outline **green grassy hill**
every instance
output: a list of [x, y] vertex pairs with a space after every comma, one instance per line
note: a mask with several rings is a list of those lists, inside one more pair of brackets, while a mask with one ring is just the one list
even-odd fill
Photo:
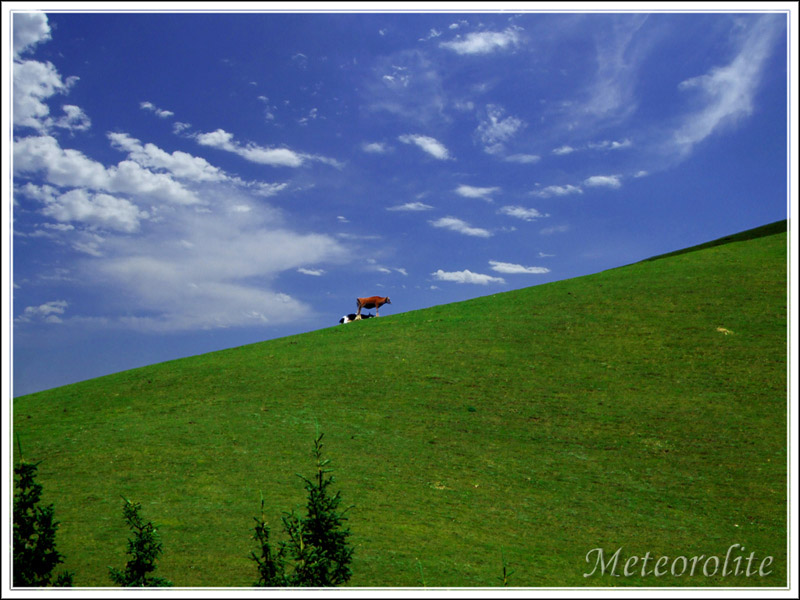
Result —
[[[157, 573], [181, 586], [249, 586], [254, 580], [252, 529], [263, 492], [274, 534], [280, 536], [280, 514], [306, 501], [297, 472], [311, 474], [314, 421], [319, 423], [345, 504], [355, 504], [349, 515], [355, 553], [352, 586], [497, 586], [502, 572], [501, 548], [512, 571], [511, 586], [784, 586], [787, 582], [787, 244], [785, 224], [713, 245], [588, 276], [322, 330], [137, 369], [14, 399], [14, 426], [26, 458], [43, 461], [38, 476], [61, 524], [57, 541], [78, 586], [107, 586], [107, 565], [122, 566], [127, 534], [121, 517], [121, 495], [143, 504], [143, 515], [159, 524], [165, 551]], [[735, 544], [731, 559], [774, 557], [767, 576], [703, 576], [680, 576], [583, 577], [595, 566], [586, 562], [587, 552], [603, 547], [607, 558], [622, 546], [618, 574], [627, 556], [720, 556]]]

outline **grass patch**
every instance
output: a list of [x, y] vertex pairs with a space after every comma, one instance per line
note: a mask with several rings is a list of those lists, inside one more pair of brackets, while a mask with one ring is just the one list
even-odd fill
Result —
[[[352, 586], [455, 586], [498, 586], [506, 563], [514, 586], [782, 586], [787, 584], [787, 351], [786, 233], [771, 233], [639, 263], [588, 276], [322, 330], [132, 370], [14, 399], [14, 427], [31, 459], [42, 460], [38, 477], [61, 522], [57, 541], [78, 586], [107, 586], [107, 565], [124, 552], [126, 532], [119, 518], [119, 496], [135, 498], [157, 524], [164, 547], [158, 572], [178, 586], [250, 586], [253, 580], [251, 527], [263, 494], [268, 513], [300, 506], [305, 501], [295, 475], [313, 463], [307, 447], [316, 421], [326, 434], [327, 454], [336, 464], [337, 488], [354, 508], [348, 513], [354, 551]], [[631, 555], [722, 555], [736, 543], [774, 560], [769, 577], [585, 577], [587, 552], [598, 547]]]

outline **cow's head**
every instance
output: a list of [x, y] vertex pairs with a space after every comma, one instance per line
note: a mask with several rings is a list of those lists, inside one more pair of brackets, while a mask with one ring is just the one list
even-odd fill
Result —
[[391, 304], [391, 302], [388, 296], [387, 298], [386, 296], [384, 304], [385, 303], [386, 304]]

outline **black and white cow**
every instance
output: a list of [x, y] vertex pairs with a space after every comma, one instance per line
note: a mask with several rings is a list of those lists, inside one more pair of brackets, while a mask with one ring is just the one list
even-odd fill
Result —
[[[356, 313], [352, 313], [343, 316], [339, 321], [340, 324], [344, 324], [359, 320], [359, 315], [355, 314]], [[374, 317], [376, 315], [368, 314], [364, 314], [360, 315], [360, 319], [365, 319]]]

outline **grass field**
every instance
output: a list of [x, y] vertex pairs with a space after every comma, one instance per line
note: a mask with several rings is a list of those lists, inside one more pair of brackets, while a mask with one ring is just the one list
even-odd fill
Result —
[[[350, 586], [500, 586], [503, 553], [513, 572], [511, 586], [785, 586], [787, 582], [787, 244], [784, 222], [690, 252], [678, 253], [583, 277], [345, 325], [133, 370], [14, 399], [14, 426], [26, 458], [42, 461], [38, 476], [61, 524], [57, 541], [78, 586], [108, 586], [107, 565], [123, 566], [126, 536], [120, 495], [143, 504], [143, 515], [159, 524], [165, 550], [157, 573], [180, 586], [249, 586], [254, 580], [252, 529], [263, 493], [276, 536], [281, 513], [306, 502], [297, 472], [311, 474], [315, 420], [325, 434], [326, 451], [349, 513], [355, 555]], [[720, 556], [734, 544], [742, 545], [730, 557], [774, 557], [767, 576], [707, 576], [583, 576], [594, 567], [585, 560], [590, 549], [603, 548], [607, 558], [622, 546], [620, 564], [628, 556]]]

